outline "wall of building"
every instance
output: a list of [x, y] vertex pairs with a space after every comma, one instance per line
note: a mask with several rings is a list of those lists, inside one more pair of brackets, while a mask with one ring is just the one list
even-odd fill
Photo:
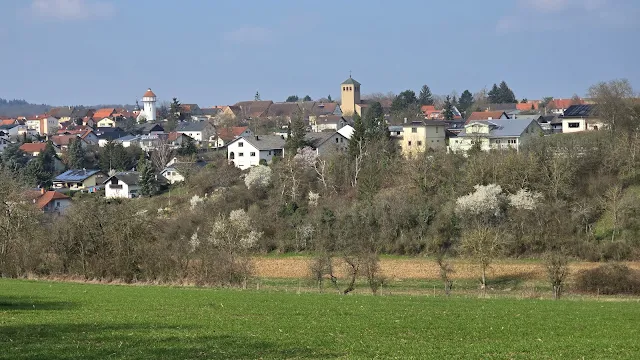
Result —
[[404, 156], [425, 152], [427, 149], [442, 150], [446, 149], [445, 125], [439, 125], [429, 126], [422, 125], [414, 126], [408, 125], [403, 127], [402, 137], [400, 141], [400, 145]]

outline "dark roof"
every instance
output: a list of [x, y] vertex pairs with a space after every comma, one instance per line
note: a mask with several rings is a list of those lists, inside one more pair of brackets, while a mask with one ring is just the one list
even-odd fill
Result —
[[163, 127], [160, 124], [156, 123], [144, 123], [136, 126], [136, 131], [143, 134], [148, 134], [152, 132], [163, 132], [165, 131]]
[[343, 135], [337, 132], [316, 132], [312, 133], [308, 133], [305, 135], [305, 139], [309, 146], [313, 148], [317, 148], [330, 139], [333, 135], [337, 134], [342, 137], [344, 137]]
[[350, 76], [348, 79], [341, 83], [344, 84], [349, 84], [358, 86], [361, 85], [358, 81], [355, 80]]
[[222, 111], [222, 109], [218, 108], [202, 108], [200, 109], [203, 115], [207, 115], [212, 116], [216, 115]]
[[500, 111], [513, 110], [517, 110], [517, 103], [491, 103], [486, 105], [486, 108], [490, 111]]
[[140, 177], [139, 173], [135, 171], [130, 171], [128, 172], [119, 172], [110, 177], [103, 182], [103, 184], [106, 184], [110, 179], [115, 178], [114, 177], [128, 185], [137, 185], [139, 181]]
[[271, 117], [281, 116], [290, 117], [294, 115], [298, 111], [300, 111], [300, 107], [297, 103], [293, 102], [285, 103], [275, 103], [270, 106], [267, 111], [266, 116]]
[[100, 173], [102, 171], [98, 170], [74, 169], [65, 172], [56, 177], [53, 181], [70, 182], [81, 182], [87, 179], [92, 176]]
[[346, 122], [348, 121], [341, 116], [335, 115], [322, 115], [316, 117], [316, 124], [338, 124], [342, 121]]
[[247, 136], [238, 138], [231, 142], [230, 144], [241, 140], [245, 140], [259, 150], [284, 149], [285, 144], [285, 140], [283, 136], [271, 135], [260, 135], [258, 136]]
[[72, 114], [75, 108], [71, 107], [63, 106], [65, 107], [59, 107], [50, 109], [48, 113], [48, 115], [58, 118], [65, 117], [71, 117]]
[[564, 111], [563, 117], [587, 117], [595, 115], [595, 106], [588, 104], [586, 105], [572, 105]]
[[198, 122], [182, 122], [178, 123], [176, 130], [178, 132], [192, 132], [203, 131], [210, 123], [207, 121], [200, 121]]
[[90, 108], [78, 107], [74, 107], [71, 113], [71, 117], [74, 118], [83, 118], [87, 116], [92, 116], [95, 110]]

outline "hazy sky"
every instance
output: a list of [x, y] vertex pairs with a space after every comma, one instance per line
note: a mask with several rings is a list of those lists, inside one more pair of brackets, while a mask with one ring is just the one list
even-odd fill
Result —
[[469, 89], [473, 92], [505, 79], [519, 98], [568, 97], [575, 93], [583, 95], [594, 82], [627, 77], [636, 87], [640, 87], [640, 0], [460, 0], [454, 1], [416, 0], [380, 1], [372, 0], [278, 1], [130, 0], [0, 0], [0, 97], [60, 105], [111, 103], [133, 103], [150, 86], [162, 101], [176, 96], [184, 103], [197, 103], [201, 106], [221, 105], [252, 99], [257, 89], [265, 100], [283, 101], [290, 94], [339, 98], [339, 84], [353, 71], [353, 77], [362, 83], [362, 93], [417, 90], [426, 82], [437, 95]]

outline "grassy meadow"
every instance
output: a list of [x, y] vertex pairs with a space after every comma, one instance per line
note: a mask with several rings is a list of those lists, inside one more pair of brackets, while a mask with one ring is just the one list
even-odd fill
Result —
[[592, 299], [566, 300], [560, 301], [506, 298], [479, 299], [472, 297], [387, 296], [319, 294], [263, 290], [206, 289], [187, 287], [102, 285], [19, 280], [0, 280], [0, 359], [280, 359], [381, 358], [488, 359], [638, 359], [640, 352], [640, 307], [637, 300], [596, 301]]

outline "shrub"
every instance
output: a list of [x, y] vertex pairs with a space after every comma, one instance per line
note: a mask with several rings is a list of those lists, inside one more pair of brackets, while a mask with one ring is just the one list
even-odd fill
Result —
[[594, 269], [583, 271], [577, 275], [576, 284], [576, 289], [588, 293], [597, 293], [606, 295], [623, 294], [640, 294], [640, 271], [630, 269], [627, 265], [617, 264], [606, 264]]

